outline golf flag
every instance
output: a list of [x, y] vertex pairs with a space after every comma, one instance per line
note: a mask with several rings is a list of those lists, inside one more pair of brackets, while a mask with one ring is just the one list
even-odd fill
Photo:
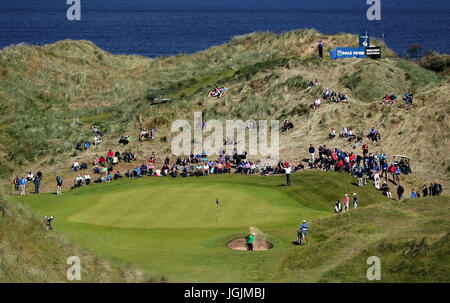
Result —
[[219, 202], [217, 198], [216, 199], [216, 224], [218, 221], [218, 206]]

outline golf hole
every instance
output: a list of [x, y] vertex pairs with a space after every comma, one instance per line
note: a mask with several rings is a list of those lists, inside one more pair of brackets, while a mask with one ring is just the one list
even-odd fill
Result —
[[[248, 250], [247, 243], [247, 238], [245, 237], [242, 237], [231, 240], [227, 245], [228, 247], [235, 250]], [[253, 250], [255, 251], [259, 251], [268, 250], [273, 248], [273, 245], [269, 242], [265, 241], [264, 239], [260, 239], [256, 238], [254, 241], [253, 246]]]

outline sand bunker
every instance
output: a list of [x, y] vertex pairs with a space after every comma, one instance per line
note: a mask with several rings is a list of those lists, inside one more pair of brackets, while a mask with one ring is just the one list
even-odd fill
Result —
[[[245, 237], [240, 237], [242, 238], [237, 238], [229, 242], [227, 245], [229, 248], [237, 250], [247, 250], [247, 238]], [[263, 239], [256, 238], [254, 241], [253, 246], [253, 250], [256, 251], [268, 250], [274, 247], [273, 246], [273, 245]]]

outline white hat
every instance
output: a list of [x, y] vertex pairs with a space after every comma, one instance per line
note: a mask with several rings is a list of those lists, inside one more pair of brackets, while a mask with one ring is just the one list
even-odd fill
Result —
[[303, 223], [306, 223], [306, 220], [303, 220]]
[[348, 194], [345, 194], [345, 196], [348, 196]]
[[356, 193], [352, 194], [355, 195], [356, 195]]
[[255, 236], [255, 233], [253, 231], [252, 235]]

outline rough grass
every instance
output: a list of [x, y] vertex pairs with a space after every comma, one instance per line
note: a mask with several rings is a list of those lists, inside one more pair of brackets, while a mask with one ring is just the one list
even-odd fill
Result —
[[46, 229], [40, 219], [15, 201], [13, 203], [1, 193], [0, 198], [0, 281], [5, 282], [68, 282], [66, 273], [70, 266], [66, 262], [70, 256], [76, 256], [80, 258], [81, 268], [81, 282], [157, 282], [160, 278], [150, 278], [131, 265], [118, 262], [112, 263], [97, 255], [69, 242], [62, 235], [51, 232]]

